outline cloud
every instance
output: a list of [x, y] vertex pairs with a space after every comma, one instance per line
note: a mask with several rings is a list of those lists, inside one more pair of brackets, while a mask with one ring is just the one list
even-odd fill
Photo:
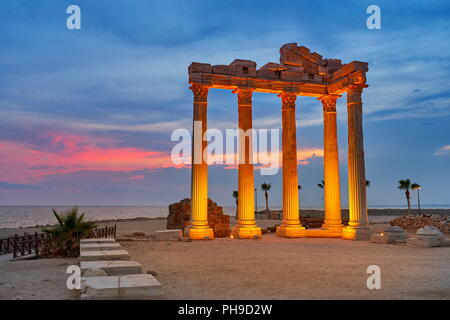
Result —
[[435, 151], [434, 155], [439, 156], [450, 155], [450, 145], [445, 145], [447, 146], [444, 146]]
[[56, 174], [65, 174], [78, 171], [94, 170], [113, 171], [130, 171], [170, 167], [177, 167], [171, 160], [169, 153], [138, 148], [118, 146], [120, 142], [109, 138], [69, 134], [53, 132], [47, 132], [40, 135], [39, 140], [44, 142], [42, 146], [14, 141], [0, 140], [0, 175], [4, 181], [11, 183], [40, 183], [47, 175]]

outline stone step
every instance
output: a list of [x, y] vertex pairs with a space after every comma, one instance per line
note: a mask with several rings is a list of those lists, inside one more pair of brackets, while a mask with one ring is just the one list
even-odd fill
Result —
[[148, 298], [162, 295], [162, 291], [161, 284], [152, 275], [146, 274], [136, 274], [134, 275], [112, 276], [96, 277], [82, 278], [81, 283], [81, 299], [84, 300], [107, 299], [148, 299]]
[[122, 248], [120, 244], [118, 243], [91, 243], [85, 244], [81, 243], [80, 246], [80, 250], [83, 251], [93, 251], [112, 250], [117, 250]]
[[80, 260], [83, 261], [102, 261], [107, 260], [105, 261], [116, 260], [130, 260], [130, 258], [129, 253], [125, 250], [100, 250], [98, 251], [81, 251], [80, 254]]
[[80, 263], [81, 271], [83, 276], [88, 270], [96, 269], [100, 269], [106, 272], [107, 276], [112, 276], [132, 274], [137, 274], [142, 273], [142, 267], [140, 263], [135, 261], [125, 261], [118, 260], [114, 261], [85, 261]]
[[184, 239], [183, 238], [183, 233], [181, 229], [167, 229], [169, 230], [164, 230], [156, 231], [156, 239], [159, 240], [175, 240], [175, 241]]
[[82, 239], [80, 240], [80, 244], [93, 244], [93, 243], [97, 244], [112, 243], [116, 243], [115, 239], [113, 238], [93, 238], [91, 239]]

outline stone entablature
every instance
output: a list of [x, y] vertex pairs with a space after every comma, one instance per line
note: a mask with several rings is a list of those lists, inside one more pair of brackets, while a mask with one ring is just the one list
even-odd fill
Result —
[[321, 55], [315, 52], [311, 53], [309, 49], [303, 46], [299, 46], [295, 42], [280, 47], [280, 63], [270, 62], [258, 69], [254, 61], [237, 59], [228, 65], [215, 65], [194, 62], [189, 67], [189, 82], [203, 85], [213, 88], [229, 89], [246, 88], [259, 92], [265, 92], [278, 94], [284, 91], [294, 92], [299, 95], [319, 97], [325, 94], [340, 94], [345, 92], [352, 86], [365, 84], [368, 67], [367, 62], [354, 61], [343, 65], [340, 59], [323, 59]]
[[[281, 101], [283, 193], [283, 213], [281, 225], [276, 228], [276, 235], [283, 237], [338, 237], [355, 240], [368, 240], [370, 236], [367, 207], [362, 115], [362, 94], [366, 84], [367, 63], [355, 61], [343, 65], [339, 59], [324, 59], [320, 55], [294, 43], [280, 47], [280, 63], [268, 63], [257, 70], [255, 62], [248, 60], [235, 60], [229, 65], [213, 65], [201, 63], [192, 63], [189, 67], [189, 80], [194, 97], [193, 102], [193, 122], [201, 122], [200, 128], [193, 125], [193, 142], [191, 186], [192, 205], [189, 226], [185, 228], [185, 235], [192, 239], [212, 239], [215, 235], [208, 214], [208, 163], [193, 161], [205, 153], [207, 147], [203, 137], [207, 127], [208, 92], [209, 88], [227, 89], [238, 95], [238, 127], [245, 132], [253, 127], [252, 120], [252, 92], [264, 92], [277, 94]], [[322, 102], [324, 131], [324, 183], [325, 220], [320, 230], [306, 230], [301, 224], [299, 210], [297, 144], [296, 131], [296, 102], [299, 96], [313, 96]], [[244, 161], [239, 161], [238, 172], [238, 210], [236, 226], [232, 229], [232, 236], [236, 238], [260, 238], [262, 234], [261, 229], [255, 222], [254, 205], [254, 169], [249, 157], [252, 141], [250, 137], [241, 141], [245, 151]], [[349, 220], [347, 227], [342, 224], [340, 200], [339, 152], [338, 147], [336, 101], [343, 93], [347, 93], [348, 155], [348, 176]]]

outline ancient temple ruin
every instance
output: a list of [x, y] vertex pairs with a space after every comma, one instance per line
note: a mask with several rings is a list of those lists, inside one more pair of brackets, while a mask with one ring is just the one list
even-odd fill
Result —
[[[341, 237], [345, 239], [368, 239], [370, 235], [367, 211], [361, 96], [366, 84], [366, 75], [369, 63], [356, 61], [344, 64], [338, 59], [324, 59], [321, 55], [295, 43], [282, 45], [280, 52], [280, 63], [268, 63], [258, 69], [255, 62], [248, 60], [235, 60], [229, 65], [213, 65], [205, 63], [192, 63], [189, 67], [189, 81], [194, 97], [194, 106], [193, 120], [202, 122], [201, 132], [194, 126], [193, 159], [205, 150], [206, 142], [201, 140], [207, 128], [207, 97], [210, 88], [227, 89], [238, 95], [238, 127], [245, 131], [252, 128], [252, 96], [254, 92], [276, 93], [281, 99], [282, 125], [283, 212], [282, 223], [277, 229], [277, 235], [283, 237]], [[305, 229], [301, 226], [299, 213], [296, 128], [295, 111], [297, 96], [310, 96], [315, 97], [322, 102], [324, 119], [324, 178], [325, 220], [321, 229]], [[249, 142], [245, 147], [245, 161], [239, 162], [238, 171], [238, 190], [239, 196], [237, 225], [233, 228], [233, 236], [239, 238], [257, 238], [261, 236], [261, 230], [256, 224], [254, 214], [254, 179], [253, 164], [249, 162]], [[191, 192], [192, 208], [190, 225], [186, 230], [186, 235], [192, 239], [214, 238], [212, 230], [208, 225], [207, 215], [208, 185], [207, 164], [203, 158], [200, 163], [193, 163]], [[336, 113], [336, 101], [343, 93], [347, 93], [348, 131], [348, 176], [349, 198], [349, 225], [344, 227], [341, 218], [339, 168]]]

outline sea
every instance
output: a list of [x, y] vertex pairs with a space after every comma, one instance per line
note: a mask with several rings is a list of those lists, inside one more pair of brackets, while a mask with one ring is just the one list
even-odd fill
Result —
[[[9, 228], [29, 227], [51, 225], [57, 223], [51, 209], [54, 209], [59, 212], [73, 208], [69, 206], [0, 206], [0, 229]], [[88, 219], [97, 221], [102, 220], [130, 219], [139, 217], [150, 218], [167, 217], [168, 213], [168, 206], [79, 206], [79, 213], [85, 213]], [[223, 206], [224, 214], [234, 215], [236, 210], [235, 206]], [[450, 208], [450, 205], [425, 205], [424, 208], [446, 209]], [[404, 208], [404, 206], [374, 206], [373, 208], [381, 209], [388, 208]], [[271, 206], [271, 210], [280, 210], [282, 207]], [[321, 206], [315, 207], [302, 208], [305, 209], [321, 209]], [[263, 207], [258, 207], [258, 210], [263, 210]]]

